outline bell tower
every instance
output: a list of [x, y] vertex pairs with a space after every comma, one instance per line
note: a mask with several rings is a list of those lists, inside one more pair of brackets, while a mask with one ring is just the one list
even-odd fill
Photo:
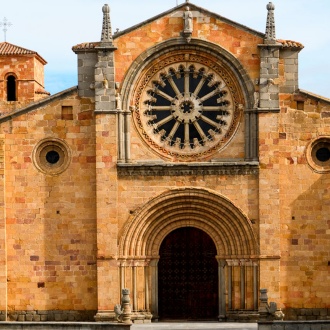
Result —
[[44, 67], [47, 62], [36, 52], [3, 41], [0, 45], [0, 95], [1, 113], [8, 112], [25, 106], [32, 102], [36, 101], [49, 95], [49, 94], [44, 88]]

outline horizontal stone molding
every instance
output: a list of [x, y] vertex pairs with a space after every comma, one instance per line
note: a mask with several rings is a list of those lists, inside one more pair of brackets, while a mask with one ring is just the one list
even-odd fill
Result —
[[222, 162], [188, 163], [164, 163], [154, 162], [132, 163], [118, 163], [117, 168], [119, 176], [175, 176], [198, 175], [258, 175], [259, 171], [259, 163], [254, 161], [252, 162]]
[[275, 330], [273, 329], [280, 330], [302, 330], [300, 329], [307, 330], [330, 330], [330, 320], [326, 321], [319, 321], [315, 320], [316, 321], [263, 321], [259, 321], [258, 324], [258, 330]]
[[80, 330], [99, 330], [103, 329], [107, 330], [124, 329], [130, 329], [131, 325], [120, 323], [111, 323], [105, 322], [99, 323], [85, 322], [87, 323], [81, 322], [67, 322], [69, 323], [61, 322], [4, 322], [0, 322], [0, 329], [13, 330], [29, 330], [27, 329], [36, 330], [38, 329], [43, 330], [49, 330], [47, 329], [56, 330], [64, 330], [66, 329], [71, 330], [75, 329]]
[[34, 310], [30, 311], [8, 311], [7, 317], [7, 321], [20, 322], [81, 322], [90, 322], [94, 321], [94, 317], [96, 313], [95, 309], [90, 311], [86, 310], [77, 311], [69, 310], [65, 311], [65, 310]]

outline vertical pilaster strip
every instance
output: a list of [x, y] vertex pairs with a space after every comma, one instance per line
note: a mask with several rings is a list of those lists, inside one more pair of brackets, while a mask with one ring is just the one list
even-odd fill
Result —
[[0, 295], [3, 299], [0, 299], [0, 312], [5, 311], [5, 319], [0, 319], [1, 321], [5, 321], [7, 317], [8, 300], [7, 283], [7, 250], [6, 227], [6, 223], [5, 200], [5, 183], [4, 168], [5, 168], [4, 141], [5, 137], [2, 133], [0, 136], [0, 182], [1, 180], [0, 191], [0, 284]]
[[118, 253], [118, 245], [117, 241], [118, 227], [118, 185], [116, 168], [118, 155], [118, 122], [116, 102], [115, 68], [114, 57], [114, 52], [116, 48], [113, 44], [111, 32], [110, 13], [109, 5], [104, 5], [102, 9], [103, 13], [103, 22], [101, 40], [94, 50], [97, 60], [94, 73], [95, 117], [96, 157], [96, 203], [97, 231], [97, 247], [98, 255], [97, 268], [98, 314], [111, 309], [120, 301], [120, 286], [123, 286], [123, 278], [119, 279], [118, 263], [115, 257]]
[[260, 165], [259, 178], [259, 222], [260, 250], [262, 254], [260, 261], [260, 286], [266, 288], [272, 288], [270, 294], [275, 302], [280, 296], [280, 272], [279, 263], [280, 239], [280, 222], [279, 193], [280, 189], [279, 180], [279, 160], [278, 156], [279, 148], [278, 144], [279, 136], [279, 71], [279, 55], [282, 44], [278, 43], [275, 38], [275, 25], [274, 12], [275, 6], [270, 2], [267, 6], [268, 13], [266, 33], [264, 43], [260, 46], [260, 54], [261, 60], [259, 88], [260, 92], [260, 102], [258, 110], [259, 115], [258, 119], [259, 131], [259, 161]]

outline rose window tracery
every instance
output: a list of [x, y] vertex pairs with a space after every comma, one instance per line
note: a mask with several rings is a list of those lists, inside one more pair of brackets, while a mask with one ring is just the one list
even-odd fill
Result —
[[241, 107], [239, 95], [234, 91], [237, 87], [222, 68], [211, 61], [205, 61], [201, 63], [189, 61], [174, 63], [169, 59], [150, 69], [141, 81], [136, 101], [135, 121], [145, 141], [155, 147], [157, 151], [167, 156], [180, 160], [186, 161], [210, 154], [226, 144], [237, 128]]

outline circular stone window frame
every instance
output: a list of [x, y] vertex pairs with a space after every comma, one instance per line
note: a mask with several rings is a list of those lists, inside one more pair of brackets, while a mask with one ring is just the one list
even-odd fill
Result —
[[330, 157], [329, 159], [325, 161], [321, 161], [317, 159], [317, 155], [316, 155], [319, 149], [326, 148], [330, 151], [330, 137], [328, 136], [323, 136], [317, 138], [310, 142], [306, 149], [306, 156], [307, 162], [309, 166], [314, 172], [322, 174], [329, 173], [330, 173]]
[[[240, 125], [245, 105], [244, 95], [241, 87], [235, 76], [228, 66], [224, 63], [220, 62], [210, 54], [206, 54], [200, 51], [191, 52], [184, 49], [167, 52], [150, 62], [139, 75], [139, 77], [135, 83], [135, 87], [132, 94], [132, 99], [134, 105], [132, 115], [135, 128], [142, 139], [150, 148], [160, 156], [175, 161], [188, 162], [195, 161], [199, 159], [208, 158], [226, 147], [235, 135]], [[231, 122], [225, 133], [216, 137], [215, 141], [208, 143], [204, 146], [188, 152], [167, 146], [166, 141], [162, 142], [155, 136], [151, 132], [152, 127], [146, 127], [148, 126], [143, 119], [143, 115], [146, 110], [142, 105], [149, 97], [148, 92], [155, 80], [165, 72], [164, 70], [171, 68], [176, 69], [183, 65], [186, 67], [194, 66], [199, 69], [205, 68], [209, 74], [213, 74], [226, 86], [226, 90], [230, 96], [232, 116]]]
[[[39, 171], [45, 174], [54, 176], [63, 173], [67, 169], [71, 162], [71, 151], [67, 143], [61, 139], [53, 138], [48, 138], [40, 141], [35, 147], [33, 151], [32, 159], [35, 166]], [[48, 162], [46, 158], [47, 152], [54, 151], [58, 153], [59, 157], [58, 161], [54, 163]]]

